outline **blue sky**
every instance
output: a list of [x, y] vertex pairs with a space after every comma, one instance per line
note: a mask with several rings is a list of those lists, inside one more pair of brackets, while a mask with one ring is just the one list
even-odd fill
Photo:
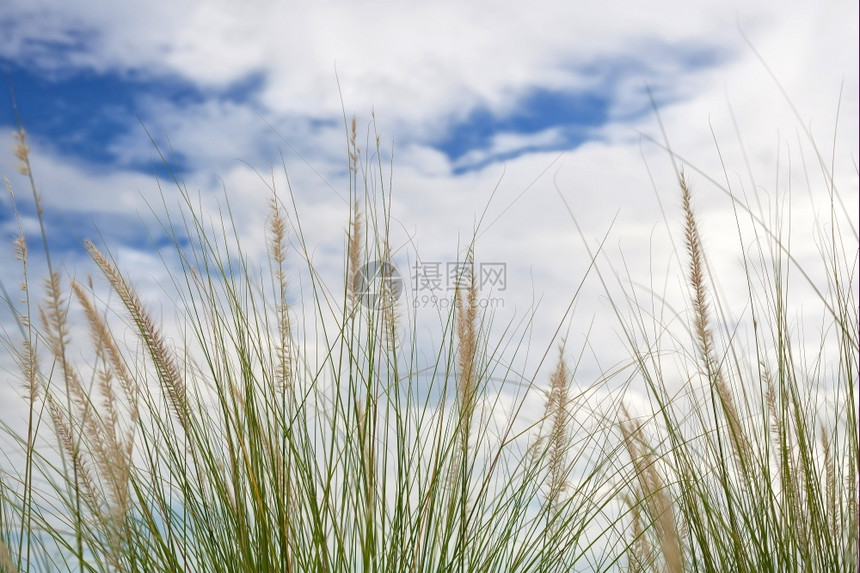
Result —
[[[180, 106], [201, 102], [206, 96], [193, 86], [179, 78], [149, 81], [107, 73], [97, 73], [87, 70], [70, 70], [60, 75], [7, 62], [8, 72], [5, 79], [14, 92], [27, 131], [33, 136], [51, 142], [58, 152], [95, 167], [107, 169], [115, 168], [117, 160], [116, 154], [111, 152], [109, 144], [135, 128], [134, 119], [145, 111], [141, 106], [146, 97], [164, 98]], [[1, 120], [4, 126], [14, 127], [15, 119], [7, 87]]]
[[[533, 328], [537, 346], [553, 344], [552, 337], [589, 262], [587, 253], [558, 194], [566, 197], [590, 243], [609, 235], [608, 247], [632, 275], [677, 286], [662, 261], [673, 259], [668, 218], [678, 214], [671, 160], [642, 134], [661, 139], [647, 89], [652, 91], [673, 149], [704, 172], [745, 185], [747, 160], [763, 188], [787, 180], [775, 177], [806, 125], [836, 166], [835, 177], [850, 205], [855, 205], [858, 113], [857, 4], [848, 0], [660, 3], [518, 2], [355, 3], [333, 0], [299, 6], [288, 2], [139, 2], [7, 0], [0, 9], [0, 61], [17, 97], [58, 258], [70, 275], [88, 268], [79, 240], [90, 236], [109, 246], [156, 305], [164, 297], [157, 284], [169, 276], [150, 241], [164, 242], [149, 206], [177, 202], [176, 192], [155, 182], [168, 176], [144, 127], [164, 151], [168, 146], [188, 188], [213, 216], [229, 197], [236, 227], [250, 255], [262, 260], [267, 189], [260, 179], [284, 158], [316, 265], [335, 282], [341, 269], [348, 192], [343, 116], [357, 116], [362, 143], [378, 131], [385, 165], [393, 165], [394, 243], [401, 268], [418, 260], [448, 262], [459, 258], [476, 222], [486, 208], [477, 260], [507, 263], [509, 276], [499, 323], [521, 320], [536, 299], [542, 303]], [[717, 265], [737, 262], [719, 231], [733, 211], [724, 195], [697, 176], [698, 199]], [[28, 232], [35, 229], [12, 153], [13, 114], [5, 85], [0, 94], [0, 137], [7, 142], [0, 169], [16, 190]], [[565, 324], [573, 342], [584, 341], [585, 324], [611, 322], [599, 284], [587, 283], [576, 320]], [[594, 357], [583, 375], [594, 377], [617, 357], [618, 336], [610, 328], [592, 333], [591, 343], [609, 354]], [[0, 201], [0, 231], [9, 238], [15, 231], [5, 193]], [[10, 248], [0, 251], [0, 269], [16, 268]], [[723, 173], [717, 146], [729, 166]], [[742, 147], [733, 123], [744, 133]], [[4, 269], [4, 284], [15, 283]]]

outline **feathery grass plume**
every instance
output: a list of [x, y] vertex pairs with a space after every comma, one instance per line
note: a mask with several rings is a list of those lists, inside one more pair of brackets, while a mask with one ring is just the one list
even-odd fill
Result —
[[65, 459], [70, 462], [74, 470], [74, 488], [75, 498], [70, 509], [77, 514], [73, 517], [77, 520], [83, 516], [82, 510], [79, 505], [79, 499], [82, 499], [90, 510], [98, 516], [107, 505], [100, 496], [96, 480], [90, 468], [90, 464], [86, 457], [86, 453], [81, 448], [80, 440], [75, 437], [75, 430], [71, 425], [67, 414], [62, 409], [54, 398], [50, 392], [45, 395], [49, 414], [53, 423], [56, 434], [61, 444]]
[[166, 392], [173, 412], [183, 429], [187, 432], [190, 427], [190, 409], [187, 399], [187, 391], [180, 371], [176, 364], [175, 359], [162, 335], [145, 309], [137, 294], [131, 287], [119, 271], [97, 248], [91, 241], [87, 240], [85, 245], [93, 260], [102, 271], [130, 314], [157, 370], [159, 379]]
[[357, 118], [352, 116], [347, 137], [347, 148], [350, 191], [353, 196], [350, 206], [350, 213], [347, 242], [347, 264], [346, 277], [347, 299], [351, 307], [351, 312], [355, 312], [361, 297], [367, 294], [361, 291], [368, 286], [365, 282], [370, 278], [362, 276], [362, 269], [364, 234], [362, 211], [356, 191], [358, 187], [359, 173], [359, 163], [361, 152], [357, 142]]
[[[14, 241], [16, 260], [17, 260], [25, 264], [27, 259], [27, 244], [23, 234], [18, 235]], [[21, 292], [25, 292], [28, 288], [28, 283], [26, 273], [26, 264], [24, 266], [24, 271], [25, 275], [19, 284]], [[26, 327], [27, 323], [25, 320], [24, 324]]]
[[670, 493], [661, 476], [657, 466], [657, 461], [651, 448], [643, 435], [644, 428], [642, 424], [634, 422], [623, 402], [621, 409], [622, 417], [618, 425], [621, 431], [623, 443], [633, 464], [638, 485], [637, 503], [643, 504], [649, 516], [664, 564], [665, 571], [669, 573], [679, 573], [683, 571], [683, 552]]
[[568, 433], [568, 418], [569, 388], [573, 379], [564, 356], [564, 343], [559, 348], [559, 356], [557, 365], [550, 377], [550, 386], [545, 408], [545, 419], [550, 420], [550, 431], [547, 439], [549, 452], [548, 459], [548, 490], [545, 502], [557, 513], [560, 505], [560, 498], [567, 486], [567, 478], [568, 470], [567, 453], [571, 445]]
[[20, 162], [18, 166], [19, 171], [22, 175], [29, 176], [31, 173], [29, 157], [30, 149], [26, 142], [27, 132], [22, 128], [21, 128], [12, 134], [15, 139], [14, 155]]
[[[131, 414], [130, 425], [133, 426], [137, 421], [139, 414], [138, 398], [140, 391], [139, 383], [135, 380], [128, 369], [115, 339], [103, 317], [99, 313], [90, 297], [79, 282], [72, 280], [72, 287], [78, 301], [83, 309], [88, 322], [94, 347], [104, 353], [102, 357], [107, 361], [106, 365], [110, 367], [112, 373], [118, 377], [123, 392], [128, 401], [128, 406]], [[91, 293], [93, 285], [90, 278], [89, 287]], [[109, 394], [115, 396], [111, 386]]]
[[[15, 197], [12, 185], [8, 178], [4, 178], [4, 182], [13, 204], [13, 210], [16, 226], [16, 234], [13, 241], [15, 257], [17, 261], [21, 263], [22, 279], [19, 285], [20, 290], [24, 293], [26, 299], [21, 302], [27, 303], [26, 297], [29, 281], [28, 276], [27, 253], [27, 242], [24, 234], [19, 212], [15, 201]], [[23, 326], [29, 325], [29, 318], [26, 314], [21, 317], [24, 321]]]
[[707, 290], [705, 284], [705, 267], [704, 252], [696, 218], [691, 203], [691, 191], [686, 179], [685, 173], [682, 168], [679, 174], [679, 182], [682, 192], [682, 205], [685, 219], [684, 224], [684, 240], [689, 258], [688, 277], [689, 284], [693, 289], [692, 303], [693, 309], [693, 326], [697, 338], [699, 355], [708, 379], [715, 382], [720, 376], [718, 362], [715, 357], [714, 351], [713, 336], [709, 326], [709, 304], [707, 298]]
[[21, 342], [21, 347], [13, 349], [19, 369], [21, 369], [25, 394], [28, 398], [28, 402], [32, 407], [36, 402], [40, 394], [40, 383], [38, 379], [38, 358], [36, 348], [28, 338]]
[[348, 137], [348, 147], [347, 151], [349, 160], [349, 168], [352, 173], [357, 174], [358, 170], [359, 160], [361, 154], [361, 150], [357, 143], [357, 120], [354, 115], [351, 119], [349, 136]]
[[400, 321], [400, 313], [398, 301], [399, 293], [395, 291], [395, 284], [393, 274], [395, 268], [391, 259], [391, 252], [387, 234], [383, 239], [383, 255], [385, 274], [384, 278], [381, 282], [381, 294], [383, 302], [381, 321], [382, 337], [386, 348], [392, 361], [391, 365], [394, 369], [395, 382], [399, 381], [396, 359], [398, 339], [397, 334], [397, 327]]
[[362, 282], [361, 269], [363, 232], [362, 215], [358, 199], [355, 199], [350, 212], [350, 218], [348, 244], [348, 252], [347, 259], [349, 268], [347, 273], [348, 281], [348, 286], [347, 291], [350, 302], [353, 307], [357, 304], [361, 294]]
[[694, 331], [698, 345], [697, 349], [705, 375], [719, 399], [720, 404], [729, 426], [730, 441], [737, 463], [743, 464], [750, 460], [751, 449], [739, 418], [737, 409], [717, 358], [713, 335], [710, 325], [710, 308], [705, 278], [706, 267], [705, 256], [700, 233], [691, 200], [691, 190], [683, 168], [679, 173], [679, 184], [682, 191], [682, 203], [684, 215], [684, 240], [689, 258], [688, 267], [688, 282], [693, 290], [692, 303]]
[[[13, 135], [15, 142], [14, 154], [19, 161], [18, 169], [20, 173], [28, 178], [31, 191], [36, 209], [37, 216], [41, 230], [43, 244], [45, 248], [45, 256], [49, 272], [53, 272], [50, 255], [47, 243], [47, 236], [43, 217], [42, 198], [37, 189], [31, 166], [30, 153], [30, 149], [26, 142], [27, 134], [20, 122], [17, 108], [13, 94], [12, 99], [13, 111], [15, 116], [18, 121], [18, 126]], [[13, 190], [7, 179], [7, 188], [11, 194]]]
[[468, 435], [477, 400], [477, 384], [478, 330], [477, 312], [478, 304], [477, 284], [474, 275], [473, 248], [470, 246], [455, 285], [456, 317], [457, 334], [458, 386], [458, 399], [464, 452], [468, 450]]
[[[83, 412], [83, 417], [90, 420], [88, 435], [101, 476], [106, 477], [117, 514], [123, 516], [128, 512], [130, 470], [135, 428], [139, 414], [137, 399], [138, 389], [121, 358], [119, 350], [104, 321], [97, 311], [91, 299], [77, 281], [72, 281], [72, 289], [87, 318], [98, 368], [96, 374], [102, 396], [102, 412], [99, 416], [99, 423], [87, 416], [89, 409]], [[118, 378], [128, 403], [130, 414], [125, 433], [121, 422], [120, 401], [113, 384], [114, 374]], [[87, 398], [92, 399], [91, 393]]]
[[59, 273], [53, 272], [45, 281], [46, 296], [44, 304], [38, 308], [42, 324], [46, 331], [50, 348], [55, 357], [60, 361], [60, 365], [63, 369], [64, 376], [68, 377], [70, 373], [70, 367], [65, 359], [65, 350], [69, 343], [69, 337], [67, 317], [68, 309], [65, 298], [62, 294]]
[[278, 338], [277, 357], [279, 362], [278, 375], [278, 383], [283, 388], [288, 388], [292, 385], [293, 369], [293, 363], [291, 347], [292, 343], [292, 329], [289, 316], [290, 308], [287, 300], [288, 288], [285, 265], [286, 261], [287, 229], [287, 223], [281, 210], [277, 196], [274, 192], [270, 204], [269, 233], [269, 255], [274, 265], [277, 294], [276, 309], [278, 320]]

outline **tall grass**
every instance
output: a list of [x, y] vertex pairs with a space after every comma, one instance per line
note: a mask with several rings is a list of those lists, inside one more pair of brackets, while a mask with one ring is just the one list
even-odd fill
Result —
[[[781, 228], [769, 228], [746, 205], [738, 210], [738, 234], [748, 217], [755, 236], [740, 249], [748, 289], [742, 318], [753, 327], [748, 337], [730, 327], [730, 311], [714, 293], [689, 179], [678, 172], [689, 311], [684, 315], [688, 341], [644, 307], [632, 289], [611, 299], [630, 346], [629, 377], [647, 391], [652, 410], [634, 414], [625, 400], [596, 408], [590, 392], [576, 387], [564, 344], [549, 380], [519, 375], [515, 360], [524, 339], [493, 340], [492, 314], [478, 308], [475, 278], [465, 272], [429, 364], [417, 346], [417, 317], [402, 310], [392, 280], [367, 280], [365, 262], [393, 263], [389, 237], [391, 194], [378, 153], [364, 154], [355, 121], [346, 125], [351, 208], [344, 215], [343, 283], [334, 288], [318, 278], [292, 191], [266, 182], [271, 196], [266, 222], [268, 265], [261, 270], [242, 249], [227, 202], [213, 225], [178, 178], [175, 182], [183, 209], [165, 208], [161, 231], [173, 245], [161, 256], [181, 269], [169, 286], [183, 330], [179, 340], [153, 314], [106, 244], [84, 243], [99, 277], [81, 281], [53, 269], [44, 217], [22, 128], [16, 150], [41, 229], [48, 274], [40, 294], [22, 224], [13, 242], [22, 281], [17, 296], [3, 290], [17, 330], [4, 332], [4, 344], [16, 361], [27, 426], [23, 433], [5, 424], [4, 460], [0, 466], [0, 571], [558, 571], [591, 570], [670, 571], [857, 571], [857, 250], [839, 241], [850, 218], [831, 202], [830, 218], [820, 226], [821, 270], [799, 269]], [[802, 332], [793, 326], [788, 275], [800, 271], [814, 287], [822, 310], [821, 341], [810, 359]], [[545, 392], [546, 413], [536, 424], [524, 424], [519, 412], [530, 392]], [[311, 283], [300, 292], [289, 280], [298, 265], [305, 265]], [[516, 382], [523, 388], [509, 405], [499, 380]], [[590, 268], [613, 291], [596, 251]], [[472, 239], [462, 257], [470, 263], [479, 247]], [[15, 206], [23, 203], [6, 181]]]
[[[815, 571], [857, 571], [858, 450], [857, 417], [858, 364], [857, 246], [841, 243], [847, 232], [858, 238], [850, 216], [833, 201], [815, 239], [820, 248], [822, 274], [817, 276], [800, 266], [787, 247], [791, 239], [781, 226], [766, 229], [758, 215], [748, 211], [753, 237], [740, 251], [746, 286], [743, 322], [714, 295], [688, 177], [681, 169], [678, 182], [682, 193], [683, 233], [689, 291], [688, 342], [671, 341], [668, 327], [655, 337], [633, 292], [628, 299], [637, 327], [627, 330], [632, 352], [656, 413], [648, 422], [657, 429], [649, 434], [642, 423], [624, 412], [618, 427], [638, 475], [629, 493], [634, 521], [644, 519], [651, 527], [637, 526], [629, 562], [638, 570], [650, 570], [661, 562], [666, 570]], [[800, 289], [792, 274], [798, 274], [814, 294], [804, 302], [822, 310], [819, 337], [811, 348], [791, 295]], [[673, 391], [666, 382], [666, 352], [679, 359], [683, 385]]]

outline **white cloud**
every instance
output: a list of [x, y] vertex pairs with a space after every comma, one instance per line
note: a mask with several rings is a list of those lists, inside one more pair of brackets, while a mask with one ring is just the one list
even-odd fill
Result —
[[657, 5], [634, 2], [615, 3], [602, 10], [572, 2], [502, 3], [475, 2], [393, 3], [317, 2], [305, 5], [261, 0], [239, 4], [223, 1], [176, 3], [163, 1], [121, 4], [93, 1], [71, 3], [44, 0], [37, 2], [13, 2], [7, 8], [10, 40], [1, 49], [4, 56], [24, 60], [37, 57], [44, 64], [40, 43], [48, 39], [69, 44], [63, 63], [106, 71], [137, 71], [145, 74], [172, 73], [203, 86], [223, 86], [255, 73], [266, 77], [261, 99], [274, 114], [302, 114], [318, 117], [337, 117], [341, 107], [333, 73], [336, 64], [347, 108], [363, 113], [373, 105], [384, 116], [408, 129], [435, 130], [440, 117], [462, 115], [478, 103], [502, 111], [515, 105], [523, 91], [537, 85], [548, 89], [589, 87], [600, 72], [599, 63], [618, 58], [672, 72], [672, 57], [682, 50], [712, 51], [720, 57], [736, 57], [744, 49], [735, 25], [738, 21], [755, 40], [779, 31], [779, 45], [788, 43], [788, 32], [799, 46], [820, 42], [822, 33], [829, 34], [833, 24], [852, 14], [841, 2], [766, 2], [730, 4], [715, 1]]

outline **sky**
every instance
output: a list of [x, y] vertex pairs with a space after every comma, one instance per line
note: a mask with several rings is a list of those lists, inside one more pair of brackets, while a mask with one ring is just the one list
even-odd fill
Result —
[[[180, 201], [158, 150], [212, 217], [229, 201], [235, 228], [249, 257], [264, 264], [267, 181], [273, 178], [286, 198], [285, 166], [314, 266], [335, 286], [342, 270], [349, 201], [345, 122], [355, 116], [363, 155], [373, 161], [377, 134], [383, 175], [372, 176], [377, 188], [391, 186], [393, 259], [405, 281], [403, 307], [413, 306], [421, 330], [432, 334], [445, 289], [418, 288], [414, 274], [462, 261], [470, 238], [477, 231], [476, 264], [504, 271], [504, 283], [489, 284], [481, 296], [496, 312], [489, 339], [504, 339], [507, 325], [526, 330], [531, 341], [517, 367], [526, 380], [549, 372], [541, 357], [566, 335], [571, 356], [584, 355], [576, 383], [590, 385], [625, 358], [624, 342], [603, 286], [589, 267], [589, 250], [604, 244], [600, 262], [610, 279], [654, 288], [679, 309], [684, 303], [684, 279], [679, 274], [680, 196], [666, 142], [687, 164], [717, 287], [730, 298], [742, 292], [732, 203], [716, 185], [730, 182], [739, 195], [774, 209], [792, 202], [793, 254], [814, 266], [818, 257], [811, 230], [827, 191], [811, 141], [815, 142], [856, 225], [858, 185], [858, 5], [852, 0], [791, 0], [592, 3], [583, 1], [291, 2], [255, 0], [236, 2], [5, 0], [0, 7], [0, 64], [27, 133], [54, 258], [68, 277], [94, 272], [80, 243], [88, 237], [109, 248], [156, 314], [169, 323], [173, 315], [162, 287], [172, 274], [154, 248], [167, 243], [158, 226], [161, 201], [172, 208]], [[0, 93], [0, 171], [11, 182], [29, 241], [39, 239], [25, 180], [17, 173], [12, 134], [16, 124], [8, 88]], [[17, 233], [9, 196], [0, 196], [0, 281], [13, 290], [20, 276], [10, 240]], [[0, 382], [0, 416], [13, 416], [16, 384]], [[301, 252], [291, 254], [297, 285], [301, 280]], [[7, 355], [1, 361], [5, 378], [12, 369]]]

